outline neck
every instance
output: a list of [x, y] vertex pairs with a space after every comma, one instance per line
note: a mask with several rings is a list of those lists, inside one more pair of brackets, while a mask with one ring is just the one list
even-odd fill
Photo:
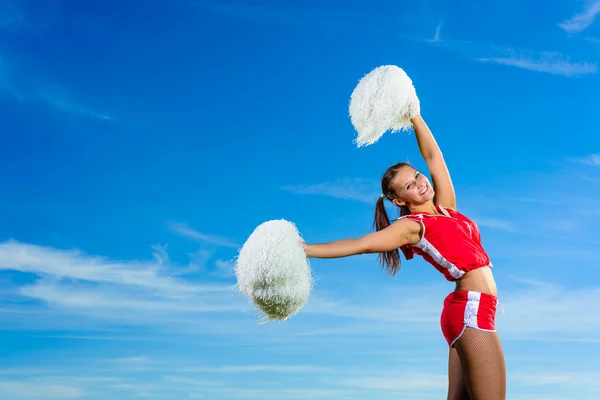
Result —
[[439, 213], [433, 201], [428, 201], [428, 202], [421, 205], [415, 206], [409, 206], [410, 211], [413, 212], [421, 212], [431, 214], [439, 214]]

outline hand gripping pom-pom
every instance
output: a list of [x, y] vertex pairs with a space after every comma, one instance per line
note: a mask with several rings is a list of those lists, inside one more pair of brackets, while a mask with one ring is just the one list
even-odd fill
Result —
[[299, 232], [294, 224], [285, 220], [274, 220], [265, 222], [258, 226], [243, 245], [236, 260], [235, 271], [239, 291], [248, 297], [258, 311], [264, 314], [262, 321], [276, 320], [285, 321], [298, 312], [306, 303], [312, 289], [313, 283], [311, 272]]
[[351, 121], [358, 134], [354, 142], [359, 147], [375, 143], [388, 130], [394, 132], [411, 129], [412, 125], [410, 119], [420, 115], [420, 103], [411, 79], [404, 70], [394, 65], [384, 65], [376, 68], [363, 77], [359, 82], [352, 93], [349, 108]]

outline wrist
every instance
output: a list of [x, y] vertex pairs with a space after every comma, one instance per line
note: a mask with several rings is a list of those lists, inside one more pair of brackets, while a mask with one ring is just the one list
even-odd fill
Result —
[[302, 245], [304, 249], [305, 256], [308, 258], [312, 257], [311, 256], [310, 247], [312, 247], [308, 244], [304, 242], [302, 242]]
[[410, 119], [411, 123], [415, 124], [415, 123], [419, 121], [419, 122], [423, 120], [420, 114], [417, 114], [417, 115], [411, 118]]

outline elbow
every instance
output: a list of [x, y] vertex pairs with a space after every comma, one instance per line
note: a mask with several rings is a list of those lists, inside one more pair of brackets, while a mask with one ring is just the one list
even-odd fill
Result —
[[433, 150], [426, 152], [423, 156], [423, 157], [426, 162], [426, 163], [430, 163], [443, 162], [444, 160], [442, 152], [438, 149], [439, 150]]
[[378, 252], [368, 241], [363, 238], [357, 240], [354, 251], [355, 250], [355, 255], [365, 254], [369, 254]]
[[360, 248], [360, 253], [358, 254], [371, 254], [384, 253], [393, 250], [392, 246], [385, 245], [384, 243], [374, 243], [371, 245], [364, 245], [366, 246]]

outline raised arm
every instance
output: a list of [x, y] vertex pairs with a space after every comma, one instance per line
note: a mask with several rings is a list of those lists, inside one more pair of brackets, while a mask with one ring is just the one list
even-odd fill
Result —
[[427, 164], [431, 177], [435, 193], [434, 204], [456, 209], [456, 197], [451, 178], [441, 151], [430, 130], [421, 116], [418, 116], [411, 120], [413, 124], [416, 138], [422, 156]]
[[351, 239], [347, 239], [321, 244], [304, 244], [305, 251], [308, 258], [340, 258], [360, 254], [385, 252], [394, 250], [406, 244], [416, 244], [420, 239], [420, 224], [412, 220], [403, 219], [395, 222], [384, 229], [371, 233], [359, 238]]

